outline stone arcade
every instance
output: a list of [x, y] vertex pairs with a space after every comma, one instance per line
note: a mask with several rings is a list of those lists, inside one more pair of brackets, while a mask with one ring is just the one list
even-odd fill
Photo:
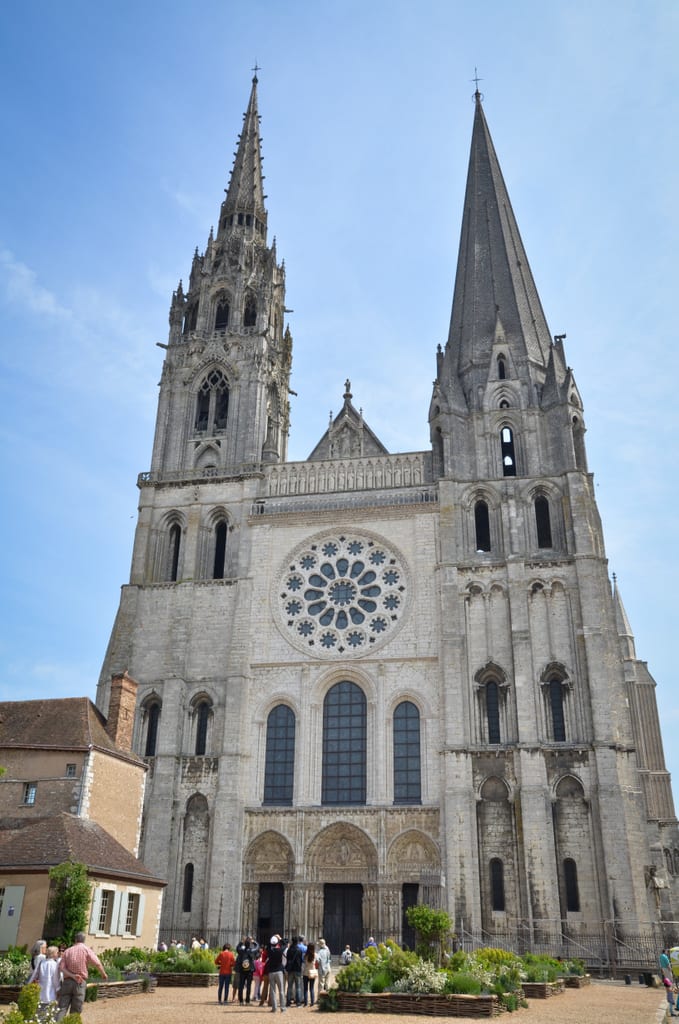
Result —
[[286, 462], [292, 339], [285, 322], [285, 273], [267, 239], [255, 77], [217, 230], [172, 298], [151, 469], [139, 477], [140, 501], [130, 581], [124, 588], [99, 686], [98, 704], [107, 711], [111, 675], [126, 669], [139, 681], [134, 749], [149, 762], [141, 856], [151, 870], [168, 881], [162, 931], [234, 941], [244, 932], [324, 935], [335, 952], [348, 941], [358, 948], [369, 934], [412, 942], [403, 911], [418, 900], [448, 909], [461, 936], [483, 934], [484, 942], [568, 935], [582, 942], [611, 928], [631, 936], [677, 917], [673, 874], [679, 870], [679, 838], [659, 730], [654, 681], [637, 655], [620, 594], [609, 582], [603, 535], [585, 452], [583, 404], [560, 339], [549, 332], [477, 93], [449, 339], [437, 352], [428, 451], [389, 454], [353, 404], [348, 380], [342, 407], [305, 462]]

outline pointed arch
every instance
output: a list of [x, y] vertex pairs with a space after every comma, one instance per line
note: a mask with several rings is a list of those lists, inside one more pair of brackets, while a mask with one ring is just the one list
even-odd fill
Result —
[[478, 499], [474, 506], [474, 517], [476, 548], [476, 552], [491, 552], [491, 538], [489, 508], [487, 502], [482, 499]]
[[501, 427], [500, 434], [500, 442], [502, 466], [503, 476], [517, 476], [517, 466], [514, 433], [510, 426], [505, 424]]
[[143, 748], [145, 757], [152, 757], [156, 755], [159, 728], [162, 706], [162, 702], [160, 698], [157, 694], [153, 694], [146, 699], [142, 705], [142, 714]]
[[553, 545], [549, 499], [543, 494], [538, 494], [534, 500], [534, 509], [538, 548], [545, 549], [551, 549]]
[[197, 694], [192, 698], [190, 706], [190, 731], [195, 756], [204, 756], [210, 748], [212, 737], [213, 713], [213, 702], [207, 694], [202, 692]]
[[243, 327], [256, 327], [257, 319], [257, 303], [255, 295], [252, 291], [248, 291], [245, 295], [243, 310]]
[[215, 331], [223, 331], [229, 326], [231, 310], [230, 296], [226, 293], [221, 293], [216, 297], [215, 304], [214, 327]]

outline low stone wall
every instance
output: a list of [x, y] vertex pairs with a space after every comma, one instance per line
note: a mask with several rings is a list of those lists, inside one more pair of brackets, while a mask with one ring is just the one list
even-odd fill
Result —
[[526, 999], [545, 999], [561, 993], [565, 990], [565, 981], [562, 979], [552, 982], [523, 982], [522, 985]]
[[183, 972], [181, 973], [160, 973], [154, 976], [159, 987], [206, 987], [217, 986], [219, 974], [211, 974], [187, 973]]
[[[373, 1012], [412, 1015], [473, 1017], [495, 1017], [505, 1010], [496, 995], [430, 994], [422, 995], [411, 993], [381, 993], [377, 994], [342, 992], [334, 990], [331, 998], [335, 998], [339, 1010], [360, 1013], [368, 1013]], [[323, 1001], [329, 997], [322, 992], [319, 997], [319, 1008], [323, 1009]]]

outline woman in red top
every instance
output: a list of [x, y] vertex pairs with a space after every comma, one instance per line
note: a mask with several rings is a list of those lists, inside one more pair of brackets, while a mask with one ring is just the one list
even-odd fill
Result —
[[224, 993], [224, 1003], [228, 1002], [228, 997], [230, 988], [232, 971], [235, 961], [235, 957], [229, 944], [224, 944], [221, 951], [215, 959], [215, 963], [219, 968], [219, 977], [218, 1002], [222, 1003], [222, 996]]

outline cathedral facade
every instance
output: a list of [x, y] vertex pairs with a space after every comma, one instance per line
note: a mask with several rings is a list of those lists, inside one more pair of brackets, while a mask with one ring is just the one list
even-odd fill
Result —
[[412, 943], [404, 911], [418, 901], [448, 910], [459, 936], [480, 936], [490, 945], [520, 934], [529, 945], [548, 935], [639, 934], [678, 917], [673, 879], [679, 871], [679, 837], [660, 734], [654, 682], [637, 653], [619, 592], [609, 581], [602, 529], [586, 459], [584, 408], [560, 338], [550, 335], [477, 93], [449, 338], [439, 350], [429, 416], [431, 448], [391, 455], [354, 405], [348, 380], [342, 408], [304, 462], [287, 461], [292, 337], [285, 323], [285, 270], [267, 236], [255, 77], [218, 225], [172, 298], [151, 467], [139, 477], [140, 500], [130, 580], [125, 586], [99, 684], [98, 703], [106, 713], [111, 676], [126, 669], [139, 682], [134, 747], [149, 763], [141, 856], [154, 875], [168, 880], [161, 930], [231, 941], [246, 933], [325, 935], [332, 949], [363, 944], [368, 935]]

